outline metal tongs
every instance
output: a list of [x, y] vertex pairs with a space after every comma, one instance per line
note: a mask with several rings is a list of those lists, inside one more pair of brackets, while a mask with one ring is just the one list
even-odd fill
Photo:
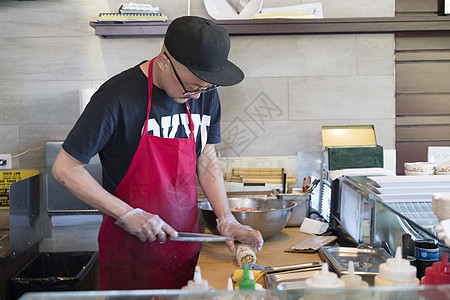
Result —
[[196, 233], [178, 232], [178, 238], [171, 238], [169, 239], [173, 241], [188, 242], [220, 242], [233, 241], [235, 240], [231, 238], [218, 235], [208, 234]]

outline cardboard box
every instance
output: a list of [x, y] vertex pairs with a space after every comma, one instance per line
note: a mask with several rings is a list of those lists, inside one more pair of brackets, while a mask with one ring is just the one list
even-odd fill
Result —
[[353, 168], [376, 168], [374, 167], [384, 168], [383, 146], [377, 145], [375, 131], [373, 125], [341, 125], [339, 126], [322, 126], [322, 135], [324, 154], [324, 168], [328, 170], [335, 170]]
[[329, 170], [334, 170], [354, 168], [383, 168], [384, 165], [383, 148], [382, 146], [375, 145], [373, 146], [364, 146], [356, 147], [358, 146], [346, 147], [326, 147], [324, 156], [325, 168]]

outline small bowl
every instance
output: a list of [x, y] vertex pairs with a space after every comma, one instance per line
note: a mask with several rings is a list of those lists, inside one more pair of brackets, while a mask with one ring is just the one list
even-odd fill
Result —
[[435, 163], [429, 162], [405, 162], [404, 165], [405, 171], [420, 172], [426, 172], [433, 171], [435, 166]]
[[[450, 160], [449, 160], [436, 164], [435, 169], [436, 172], [443, 173], [449, 173], [450, 175]], [[449, 175], [447, 174], [442, 174], [445, 175]]]
[[[254, 229], [260, 231], [264, 240], [269, 239], [279, 233], [284, 228], [288, 221], [294, 208], [297, 204], [293, 201], [262, 198], [229, 198], [229, 203], [232, 213], [239, 223], [250, 226]], [[209, 202], [205, 201], [206, 202], [199, 202], [198, 207], [207, 226], [213, 233], [218, 234], [216, 216], [213, 211]], [[236, 208], [250, 208], [254, 211], [236, 211]]]
[[443, 172], [435, 171], [435, 175], [450, 175], [450, 172]]
[[405, 175], [410, 176], [423, 176], [434, 175], [434, 170], [427, 171], [425, 172], [421, 172], [411, 171], [405, 170]]

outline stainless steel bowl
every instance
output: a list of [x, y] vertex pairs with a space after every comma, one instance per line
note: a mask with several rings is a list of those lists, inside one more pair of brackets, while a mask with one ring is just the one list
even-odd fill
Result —
[[[240, 224], [248, 225], [261, 232], [264, 240], [269, 239], [278, 233], [284, 228], [288, 221], [294, 208], [297, 204], [293, 201], [262, 198], [229, 198], [229, 203], [232, 213]], [[218, 234], [217, 228], [216, 216], [213, 211], [209, 202], [205, 201], [206, 202], [199, 202], [198, 207], [207, 226], [213, 233]], [[235, 211], [239, 207], [251, 208], [254, 211]]]

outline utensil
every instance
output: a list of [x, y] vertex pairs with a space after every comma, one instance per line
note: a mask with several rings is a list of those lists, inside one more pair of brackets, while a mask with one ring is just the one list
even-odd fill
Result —
[[262, 271], [268, 274], [273, 273], [283, 272], [292, 271], [304, 271], [312, 269], [316, 270], [320, 270], [323, 263], [322, 261], [318, 261], [314, 262], [308, 263], [293, 265], [280, 266], [276, 267], [268, 266], [263, 268]]
[[235, 240], [231, 238], [218, 235], [209, 234], [193, 233], [182, 232], [178, 232], [178, 238], [171, 238], [169, 239], [173, 241], [186, 242], [221, 242], [232, 241]]
[[320, 179], [316, 179], [310, 184], [309, 188], [306, 189], [304, 193], [312, 193], [312, 192], [316, 187], [320, 181]]
[[[264, 240], [266, 240], [276, 235], [284, 228], [288, 221], [294, 208], [297, 204], [293, 201], [262, 198], [229, 198], [228, 201], [232, 213], [239, 223], [250, 226], [254, 229], [260, 231]], [[217, 228], [216, 216], [209, 202], [199, 202], [198, 207], [201, 213], [201, 215], [207, 226], [213, 233], [218, 233]], [[254, 211], [237, 211], [236, 208], [250, 208]]]
[[267, 273], [264, 277], [265, 285], [267, 289], [286, 290], [295, 289], [302, 289], [305, 287], [304, 282], [307, 278], [313, 277], [316, 272], [320, 271], [323, 263], [324, 262], [319, 261], [315, 262], [296, 265], [292, 265], [277, 267], [266, 267], [262, 270]]
[[409, 244], [411, 239], [411, 235], [406, 233], [402, 235], [402, 257], [403, 259], [407, 259], [408, 254], [409, 250]]

